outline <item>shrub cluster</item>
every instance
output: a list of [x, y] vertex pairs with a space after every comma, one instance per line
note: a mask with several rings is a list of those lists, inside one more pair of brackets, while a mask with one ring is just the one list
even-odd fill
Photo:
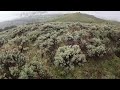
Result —
[[0, 54], [0, 65], [1, 71], [0, 71], [2, 75], [1, 79], [2, 78], [15, 79], [17, 79], [19, 76], [20, 71], [22, 68], [26, 63], [25, 56], [21, 53], [18, 51], [5, 51], [7, 52], [2, 52], [2, 54]]
[[85, 62], [86, 62], [86, 58], [84, 54], [82, 52], [78, 45], [75, 45], [71, 46], [67, 46], [59, 47], [54, 58], [54, 63], [56, 67], [61, 67], [61, 68], [69, 70], [74, 69], [75, 66], [78, 66]]

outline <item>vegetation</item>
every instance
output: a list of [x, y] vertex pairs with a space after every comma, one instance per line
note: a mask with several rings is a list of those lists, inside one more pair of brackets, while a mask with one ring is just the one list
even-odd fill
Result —
[[[116, 24], [111, 24], [105, 23], [109, 21], [107, 21], [95, 18], [91, 16], [89, 17], [83, 14], [80, 19], [78, 12], [75, 16], [71, 14], [65, 15], [63, 18], [62, 16], [57, 19], [54, 19], [54, 21], [48, 21], [50, 22], [31, 24], [23, 25], [8, 29], [9, 30], [1, 31], [0, 34], [0, 78], [3, 79], [57, 79], [111, 79], [116, 79], [120, 78], [120, 69], [119, 71], [120, 65], [120, 27]], [[86, 21], [82, 20], [85, 19]], [[90, 23], [93, 22], [94, 20], [94, 23]], [[95, 21], [98, 20], [98, 22]]]
[[68, 70], [74, 69], [74, 66], [78, 66], [76, 65], [80, 66], [82, 63], [86, 62], [86, 58], [84, 54], [82, 52], [78, 45], [73, 45], [75, 46], [67, 46], [59, 47], [57, 51], [55, 56], [55, 60], [54, 63], [56, 67], [60, 67]]
[[26, 61], [24, 56], [25, 55], [17, 51], [6, 51], [1, 54], [0, 55], [0, 64], [1, 72], [0, 70], [1, 74], [1, 78], [5, 78], [12, 79], [18, 78], [20, 72], [22, 67], [25, 65]]

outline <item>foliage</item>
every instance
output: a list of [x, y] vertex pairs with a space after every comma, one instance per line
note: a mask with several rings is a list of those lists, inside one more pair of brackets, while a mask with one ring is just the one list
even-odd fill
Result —
[[2, 70], [1, 74], [2, 72], [2, 78], [15, 79], [16, 77], [16, 80], [19, 76], [20, 71], [22, 67], [23, 66], [24, 66], [26, 62], [25, 57], [23, 54], [18, 51], [5, 51], [7, 52], [2, 52], [2, 54], [0, 54], [0, 67]]
[[106, 50], [105, 45], [101, 45], [96, 47], [93, 45], [88, 45], [87, 48], [88, 49], [87, 53], [89, 57], [102, 57], [106, 54]]
[[[108, 59], [112, 60], [115, 56], [120, 57], [120, 30], [119, 32], [120, 27], [116, 25], [101, 23], [90, 23], [76, 22], [77, 21], [79, 21], [76, 19], [75, 22], [48, 22], [42, 23], [36, 23], [25, 25], [18, 26], [14, 28], [0, 32], [0, 64], [1, 62], [0, 69], [0, 77], [4, 79], [7, 78], [12, 79], [16, 78], [23, 79], [48, 79], [53, 78], [54, 74], [56, 74], [56, 77], [63, 78], [73, 78], [77, 77], [78, 79], [79, 77], [86, 78], [86, 77], [93, 78], [97, 78], [94, 76], [98, 76], [99, 72], [103, 74], [107, 74], [102, 76], [100, 77], [109, 77], [109, 75], [111, 75], [110, 78], [115, 76], [119, 77], [119, 71], [117, 72], [113, 72], [116, 74], [111, 74], [112, 73], [115, 69], [111, 71], [108, 69], [107, 70], [111, 72], [106, 73], [108, 71], [103, 70], [104, 72], [101, 72], [101, 69], [99, 70], [102, 66], [99, 65], [100, 62], [104, 62], [104, 59]], [[85, 66], [84, 65], [88, 64], [89, 66], [90, 62], [93, 67], [89, 67]], [[114, 68], [116, 67], [113, 65], [114, 61], [110, 61]], [[75, 77], [73, 74], [74, 74], [74, 70], [76, 70], [76, 72]], [[78, 71], [76, 69], [79, 68], [83, 68], [82, 69]], [[89, 75], [87, 76], [82, 77], [82, 73], [84, 75]], [[79, 72], [80, 76], [76, 76]], [[91, 61], [95, 59], [94, 63]], [[66, 71], [70, 71], [66, 73], [63, 72]], [[13, 50], [19, 50], [15, 52]], [[45, 61], [46, 59], [46, 63], [42, 63]], [[106, 67], [110, 67], [108, 66], [104, 66], [104, 68]], [[96, 65], [94, 66], [95, 61]], [[86, 70], [87, 71], [82, 71], [82, 70]], [[78, 17], [78, 15], [74, 17]], [[117, 61], [115, 64], [117, 65]], [[86, 72], [90, 72], [89, 74]], [[87, 63], [83, 63], [86, 62], [87, 60]], [[98, 69], [97, 67], [98, 64]]]
[[9, 41], [12, 42], [19, 47], [17, 48], [22, 52], [29, 49], [28, 47], [30, 44], [30, 42], [28, 38], [24, 36], [20, 36], [22, 37], [17, 37]]
[[31, 42], [37, 41], [36, 40], [40, 34], [40, 32], [38, 31], [33, 31], [29, 33], [28, 34], [27, 36], [28, 38]]
[[54, 63], [56, 67], [60, 67], [64, 69], [68, 69], [69, 70], [74, 69], [74, 67], [78, 65], [78, 66], [85, 62], [86, 62], [86, 58], [84, 54], [82, 52], [78, 45], [73, 45], [75, 46], [67, 46], [59, 47], [54, 58], [54, 60], [55, 58]]
[[52, 78], [52, 76], [46, 67], [41, 60], [38, 60], [37, 57], [34, 57], [32, 61], [28, 64], [27, 64], [22, 68], [24, 69], [20, 72], [20, 76], [19, 79], [48, 79]]

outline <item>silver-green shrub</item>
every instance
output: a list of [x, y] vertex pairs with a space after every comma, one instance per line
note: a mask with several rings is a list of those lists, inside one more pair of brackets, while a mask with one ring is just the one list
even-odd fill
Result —
[[19, 77], [19, 74], [22, 67], [26, 64], [26, 60], [24, 55], [18, 51], [5, 51], [7, 52], [2, 52], [0, 55], [0, 68], [2, 68], [2, 75], [3, 77], [2, 78], [14, 79]]
[[78, 66], [85, 62], [86, 62], [86, 58], [84, 54], [82, 52], [78, 45], [75, 45], [71, 46], [67, 46], [59, 47], [57, 51], [56, 50], [56, 54], [54, 58], [54, 63], [56, 67], [58, 67], [69, 70], [74, 69], [75, 66]]
[[92, 58], [97, 57], [103, 57], [107, 52], [106, 53], [106, 48], [104, 44], [103, 45], [97, 46], [97, 47], [93, 45], [88, 45], [87, 48], [87, 53], [89, 57], [94, 57]]
[[51, 79], [52, 77], [51, 73], [49, 72], [48, 67], [47, 69], [44, 63], [43, 65], [44, 60], [43, 62], [39, 59], [38, 61], [37, 57], [34, 57], [32, 61], [31, 61], [25, 65], [20, 73], [19, 79]]

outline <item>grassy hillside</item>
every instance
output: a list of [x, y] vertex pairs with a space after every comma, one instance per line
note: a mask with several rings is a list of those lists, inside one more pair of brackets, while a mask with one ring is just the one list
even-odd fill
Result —
[[97, 23], [101, 24], [102, 23], [107, 24], [111, 24], [120, 25], [120, 22], [111, 20], [104, 20], [96, 17], [92, 15], [85, 14], [79, 13], [71, 13], [73, 14], [68, 14], [62, 15], [54, 19], [53, 19], [49, 21], [56, 22], [78, 22], [91, 23]]
[[58, 22], [56, 21], [61, 22], [88, 22], [91, 23], [89, 22], [101, 23], [106, 21], [95, 17], [91, 15], [84, 14], [80, 13], [74, 13], [72, 14], [66, 14], [62, 16], [60, 16], [60, 17], [53, 20], [54, 22]]
[[[120, 69], [119, 71], [120, 65], [120, 26], [109, 24], [102, 23], [105, 20], [98, 19], [88, 15], [89, 17], [88, 19], [86, 15], [82, 14], [84, 18], [80, 19], [78, 19], [79, 16], [77, 12], [77, 14], [70, 14], [65, 15], [64, 19], [60, 17], [59, 17], [61, 21], [54, 22], [35, 23], [33, 24], [21, 25], [4, 31], [0, 32], [0, 76], [1, 79], [58, 79], [119, 79], [120, 77]], [[88, 22], [90, 21], [95, 21], [94, 23]], [[68, 16], [71, 16], [68, 21]], [[82, 21], [84, 22], [78, 22], [78, 20]], [[100, 23], [102, 24], [97, 23], [98, 22], [102, 22]], [[75, 22], [71, 22], [71, 20], [73, 21]], [[96, 22], [95, 20], [99, 20]]]

